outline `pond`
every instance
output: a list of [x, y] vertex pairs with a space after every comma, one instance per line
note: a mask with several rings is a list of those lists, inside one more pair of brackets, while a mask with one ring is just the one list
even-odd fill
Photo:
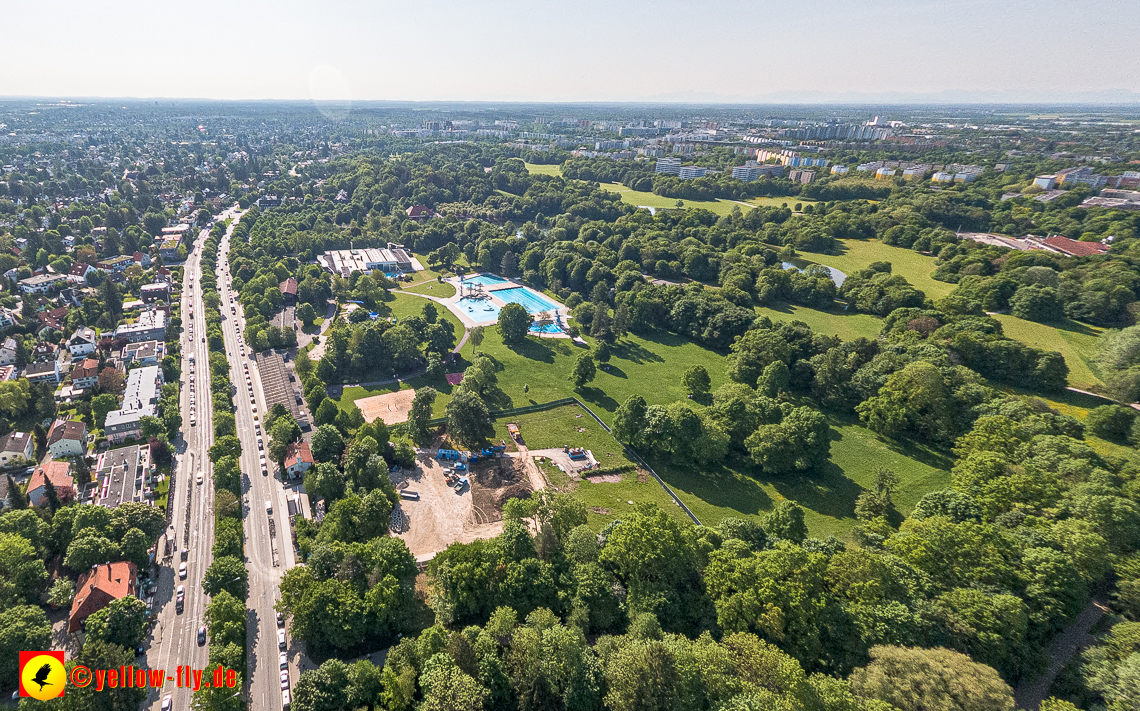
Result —
[[781, 267], [785, 270], [793, 268], [801, 270], [805, 270], [810, 266], [817, 266], [826, 268], [829, 271], [831, 278], [837, 287], [842, 287], [847, 275], [838, 269], [824, 265], [807, 262], [801, 260], [799, 264], [788, 262], [781, 262]]

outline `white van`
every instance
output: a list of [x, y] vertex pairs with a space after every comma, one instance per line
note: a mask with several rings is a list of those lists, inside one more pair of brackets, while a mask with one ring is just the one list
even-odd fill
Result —
[[282, 707], [283, 711], [287, 711], [290, 707], [290, 694], [289, 690], [282, 690]]

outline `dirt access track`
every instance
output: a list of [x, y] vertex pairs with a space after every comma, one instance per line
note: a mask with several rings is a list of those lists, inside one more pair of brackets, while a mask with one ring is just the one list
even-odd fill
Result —
[[[406, 490], [419, 492], [419, 501], [401, 499], [399, 506], [407, 520], [406, 529], [396, 535], [402, 538], [418, 562], [429, 560], [453, 542], [469, 543], [475, 540], [494, 537], [502, 531], [501, 504], [512, 495], [530, 495], [525, 472], [514, 470], [520, 466], [513, 458], [502, 459], [505, 471], [500, 468], [497, 459], [478, 465], [475, 472], [467, 475], [471, 485], [458, 494], [446, 484], [444, 473], [444, 465], [432, 457], [420, 454], [417, 458], [417, 471], [402, 478], [407, 483]], [[397, 486], [402, 479], [395, 479]]]

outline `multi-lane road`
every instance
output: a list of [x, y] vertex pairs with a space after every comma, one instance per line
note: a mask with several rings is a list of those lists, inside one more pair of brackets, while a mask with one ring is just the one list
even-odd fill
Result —
[[[209, 233], [202, 230], [185, 264], [181, 309], [182, 325], [182, 433], [176, 444], [173, 516], [166, 536], [174, 541], [173, 558], [160, 562], [155, 600], [159, 617], [146, 649], [146, 667], [166, 670], [170, 675], [179, 664], [202, 670], [208, 663], [208, 644], [199, 644], [199, 631], [205, 624], [206, 596], [200, 584], [210, 563], [214, 532], [214, 486], [208, 451], [214, 440], [205, 316], [202, 303], [202, 247]], [[241, 342], [244, 324], [229, 277], [226, 258], [233, 227], [243, 214], [233, 207], [215, 218], [234, 220], [219, 246], [217, 281], [226, 354], [233, 386], [237, 431], [242, 444], [241, 466], [244, 513], [245, 553], [249, 575], [249, 597], [247, 603], [248, 664], [243, 692], [250, 707], [259, 711], [275, 711], [283, 706], [278, 629], [274, 608], [282, 574], [295, 563], [286, 510], [285, 490], [266, 458], [269, 438], [263, 427], [265, 400], [253, 355]], [[191, 709], [192, 691], [168, 686], [148, 698], [148, 706], [158, 711], [165, 695], [172, 694], [171, 709]], [[289, 687], [295, 682], [298, 672], [296, 658], [287, 670]], [[178, 610], [178, 586], [184, 589], [184, 606]], [[186, 562], [186, 578], [180, 578], [180, 563]]]

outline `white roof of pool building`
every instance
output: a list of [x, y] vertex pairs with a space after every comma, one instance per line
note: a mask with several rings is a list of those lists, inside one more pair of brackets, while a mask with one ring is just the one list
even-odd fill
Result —
[[367, 273], [377, 269], [390, 273], [401, 271], [416, 271], [422, 268], [400, 245], [389, 245], [389, 248], [365, 248], [327, 251], [317, 257], [317, 261], [326, 269], [347, 278], [353, 271]]

